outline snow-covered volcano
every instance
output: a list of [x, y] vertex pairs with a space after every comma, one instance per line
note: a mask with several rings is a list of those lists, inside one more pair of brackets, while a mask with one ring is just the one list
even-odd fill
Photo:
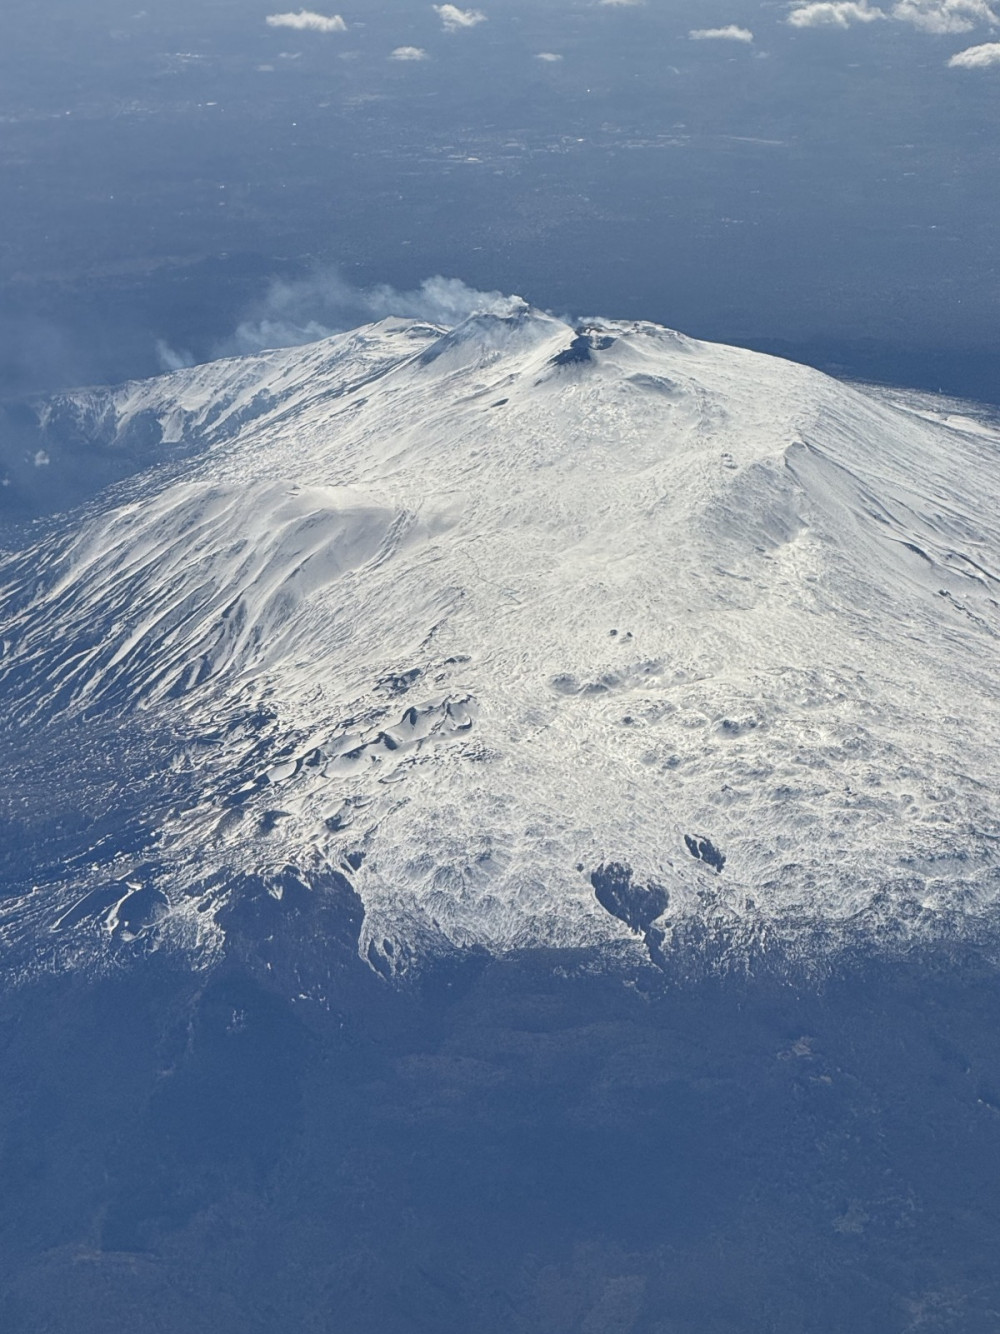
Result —
[[[988, 924], [1000, 897], [1000, 712], [997, 708], [1000, 552], [1000, 430], [920, 400], [861, 391], [789, 362], [691, 340], [654, 325], [599, 322], [577, 329], [525, 307], [446, 329], [390, 320], [313, 345], [181, 371], [152, 381], [62, 398], [42, 411], [45, 448], [34, 461], [52, 477], [121, 479], [63, 514], [8, 528], [0, 592], [2, 740], [9, 777], [2, 926], [16, 965], [73, 963], [168, 943], [208, 959], [225, 944], [225, 911], [252, 884], [278, 903], [351, 883], [365, 910], [358, 950], [386, 974], [450, 947], [592, 946], [666, 965], [681, 942], [708, 938], [739, 954], [771, 939], [810, 952], [862, 939], [888, 942]], [[21, 483], [12, 459], [7, 509]]]

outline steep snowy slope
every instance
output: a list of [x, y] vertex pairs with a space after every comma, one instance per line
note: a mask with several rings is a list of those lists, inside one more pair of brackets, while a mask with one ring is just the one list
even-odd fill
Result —
[[308, 347], [206, 366], [59, 405], [91, 422], [105, 452], [142, 420], [142, 470], [73, 512], [11, 535], [0, 591], [2, 738], [14, 790], [8, 813], [3, 931], [16, 964], [82, 962], [167, 943], [209, 959], [224, 943], [226, 916], [251, 885], [276, 900], [352, 884], [365, 909], [359, 951], [386, 974], [452, 946], [587, 945], [669, 966], [671, 951], [707, 939], [739, 957], [772, 940], [808, 955], [863, 939], [891, 944], [940, 931], [988, 930], [1000, 898], [1000, 718], [996, 705], [1000, 559], [1000, 431], [847, 387], [809, 369], [739, 350], [697, 343], [660, 327], [602, 322], [578, 330], [526, 308], [476, 317], [451, 331], [392, 320]]

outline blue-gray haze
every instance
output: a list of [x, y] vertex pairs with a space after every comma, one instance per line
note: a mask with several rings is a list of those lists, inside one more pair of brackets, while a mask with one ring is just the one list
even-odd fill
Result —
[[[513, 291], [557, 312], [651, 318], [701, 336], [775, 350], [845, 373], [996, 400], [997, 275], [999, 67], [949, 67], [950, 58], [993, 37], [985, 0], [913, 3], [909, 20], [872, 5], [854, 6], [886, 17], [790, 24], [792, 5], [751, 0], [650, 0], [642, 4], [571, 0], [500, 0], [482, 7], [486, 21], [450, 31], [429, 3], [401, 0], [344, 7], [345, 32], [268, 25], [265, 0], [186, 0], [147, 8], [128, 0], [45, 0], [7, 12], [0, 52], [0, 190], [5, 203], [0, 278], [3, 384], [9, 391], [156, 371], [158, 341], [200, 359], [213, 353], [275, 277], [335, 271], [349, 284], [409, 287], [440, 273], [479, 288]], [[754, 40], [688, 36], [735, 27]], [[320, 299], [306, 316], [337, 322]], [[390, 59], [401, 47], [423, 52], [425, 59]]]

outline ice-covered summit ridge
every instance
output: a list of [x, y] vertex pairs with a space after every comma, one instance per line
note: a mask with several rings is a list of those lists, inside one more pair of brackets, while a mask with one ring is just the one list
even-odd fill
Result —
[[[893, 943], [941, 931], [986, 929], [998, 904], [997, 819], [998, 431], [976, 419], [859, 391], [783, 361], [697, 342], [653, 325], [593, 321], [576, 328], [520, 305], [448, 329], [390, 320], [317, 344], [201, 367], [87, 398], [87, 411], [111, 439], [141, 415], [147, 441], [159, 434], [159, 459], [11, 551], [3, 568], [0, 675], [8, 766], [26, 800], [12, 812], [4, 928], [10, 949], [65, 960], [116, 948], [130, 894], [156, 907], [127, 937], [211, 954], [223, 944], [227, 911], [250, 880], [280, 900], [290, 876], [310, 894], [346, 876], [365, 908], [360, 952], [387, 974], [440, 949], [584, 945], [653, 958], [663, 967], [693, 930], [741, 955], [769, 938], [814, 951], [862, 938]], [[53, 859], [51, 830], [29, 794], [79, 813]]]

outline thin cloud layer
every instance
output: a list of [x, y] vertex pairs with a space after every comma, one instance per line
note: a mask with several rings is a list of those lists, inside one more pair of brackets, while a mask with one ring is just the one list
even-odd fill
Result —
[[304, 31], [312, 31], [324, 33], [347, 32], [347, 24], [341, 15], [326, 16], [312, 11], [302, 10], [298, 12], [290, 12], [273, 14], [266, 17], [266, 25], [277, 28], [287, 28]]
[[804, 5], [792, 10], [787, 19], [789, 25], [802, 28], [834, 26], [847, 29], [854, 22], [868, 23], [888, 17], [881, 9], [870, 7], [866, 0], [817, 0], [817, 2]]
[[688, 39], [698, 41], [715, 40], [734, 41], [748, 44], [754, 41], [753, 31], [733, 25], [717, 28], [690, 30]]
[[948, 63], [950, 68], [981, 69], [1000, 65], [1000, 42], [994, 42], [971, 47], [952, 56]]
[[395, 61], [410, 62], [427, 60], [428, 56], [426, 50], [413, 46], [401, 46], [392, 51], [389, 58]]
[[539, 52], [534, 58], [538, 60], [547, 63], [557, 63], [563, 60], [563, 55], [551, 52]]
[[451, 3], [432, 6], [441, 19], [446, 32], [456, 32], [474, 27], [481, 23], [486, 21], [487, 17], [483, 12], [476, 10], [470, 10], [464, 11]]

